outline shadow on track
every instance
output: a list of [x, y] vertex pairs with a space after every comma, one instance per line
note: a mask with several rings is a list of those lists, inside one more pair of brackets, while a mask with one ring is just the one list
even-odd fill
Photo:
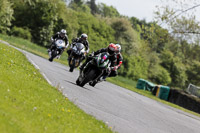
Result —
[[[72, 84], [78, 86], [76, 83], [70, 81], [64, 80], [64, 81]], [[80, 86], [78, 87], [83, 88], [87, 90], [91, 91], [91, 90], [85, 87], [80, 87]]]

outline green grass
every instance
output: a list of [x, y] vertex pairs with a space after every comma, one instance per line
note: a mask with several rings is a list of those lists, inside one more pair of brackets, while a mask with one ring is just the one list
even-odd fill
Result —
[[4, 44], [0, 43], [0, 108], [0, 132], [3, 133], [42, 133], [49, 132], [56, 133], [71, 133], [75, 132], [80, 133], [96, 133], [101, 132], [103, 133], [112, 132], [110, 128], [101, 121], [96, 120], [95, 118], [85, 113], [76, 106], [66, 98], [55, 88], [49, 85], [46, 81], [30, 62], [28, 62], [25, 56], [20, 52]]

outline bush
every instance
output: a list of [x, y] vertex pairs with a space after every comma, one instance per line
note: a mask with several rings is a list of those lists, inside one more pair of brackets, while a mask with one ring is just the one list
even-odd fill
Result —
[[166, 69], [161, 66], [157, 65], [159, 66], [155, 66], [154, 71], [150, 73], [152, 74], [150, 76], [152, 77], [148, 77], [152, 80], [151, 81], [158, 83], [156, 84], [169, 85], [170, 84], [172, 79], [171, 80], [170, 74]]
[[26, 29], [19, 27], [13, 27], [12, 30], [11, 34], [14, 36], [22, 38], [29, 40], [31, 40], [32, 37], [30, 31], [27, 29]]

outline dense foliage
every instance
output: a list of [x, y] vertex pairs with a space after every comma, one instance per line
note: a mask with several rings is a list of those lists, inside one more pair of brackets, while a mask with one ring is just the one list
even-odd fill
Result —
[[63, 28], [67, 30], [70, 41], [75, 37], [79, 36], [83, 33], [88, 34], [91, 52], [104, 47], [106, 47], [110, 42], [122, 44], [122, 52], [124, 59], [123, 64], [119, 72], [120, 75], [135, 80], [140, 78], [144, 78], [156, 83], [185, 89], [189, 83], [200, 85], [199, 81], [200, 79], [199, 75], [200, 59], [200, 47], [197, 42], [191, 44], [184, 40], [178, 40], [167, 30], [161, 27], [154, 22], [147, 23], [145, 20], [140, 20], [134, 17], [128, 17], [120, 15], [118, 11], [112, 6], [108, 6], [104, 3], [96, 4], [94, 0], [87, 1], [81, 0], [13, 0], [0, 0], [0, 32], [29, 39], [41, 46], [48, 46], [49, 38], [55, 33]]
[[13, 14], [13, 9], [10, 7], [12, 6], [11, 2], [10, 2], [7, 0], [0, 0], [0, 32], [3, 33], [7, 33], [5, 32], [9, 31], [9, 26], [11, 26], [11, 21], [13, 17], [12, 18]]

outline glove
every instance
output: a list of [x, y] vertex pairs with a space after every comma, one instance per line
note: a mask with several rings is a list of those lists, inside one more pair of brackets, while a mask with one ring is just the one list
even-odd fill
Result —
[[92, 54], [89, 54], [90, 57], [94, 56], [94, 52], [90, 53]]
[[118, 68], [118, 66], [114, 66], [116, 67], [112, 67], [112, 70], [116, 71]]
[[112, 69], [112, 67], [108, 67], [106, 70], [107, 74], [108, 72], [109, 74]]

